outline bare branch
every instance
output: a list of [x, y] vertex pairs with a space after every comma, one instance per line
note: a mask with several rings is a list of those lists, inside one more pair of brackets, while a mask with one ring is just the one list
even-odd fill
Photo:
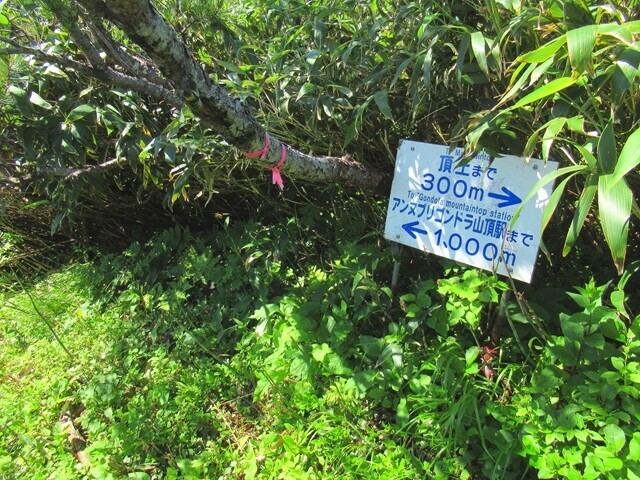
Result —
[[37, 49], [23, 46], [11, 39], [4, 37], [0, 37], [0, 41], [12, 46], [15, 48], [0, 51], [12, 54], [18, 54], [31, 55], [45, 62], [57, 65], [66, 69], [78, 71], [95, 78], [103, 82], [135, 91], [153, 98], [163, 101], [176, 108], [181, 108], [185, 103], [169, 90], [140, 78], [127, 75], [117, 72], [110, 68], [106, 68], [102, 69], [64, 57], [49, 54]]
[[114, 169], [125, 163], [126, 159], [122, 158], [118, 159], [110, 159], [101, 164], [91, 165], [81, 168], [57, 167], [52, 167], [43, 169], [33, 174], [19, 177], [18, 179], [12, 178], [13, 183], [17, 180], [22, 183], [35, 181], [50, 177], [57, 177], [64, 181], [67, 180], [75, 180], [92, 176], [105, 173]]
[[110, 34], [106, 31], [102, 25], [96, 24], [88, 20], [88, 26], [94, 37], [113, 57], [121, 67], [136, 76], [142, 77], [150, 82], [161, 86], [167, 89], [173, 89], [172, 85], [158, 73], [154, 65], [145, 58], [129, 53], [125, 51], [125, 46], [119, 42], [116, 42]]

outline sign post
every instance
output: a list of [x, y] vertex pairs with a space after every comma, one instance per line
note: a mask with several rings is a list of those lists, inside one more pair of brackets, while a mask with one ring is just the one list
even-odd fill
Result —
[[[542, 216], [552, 191], [551, 183], [540, 189], [532, 199], [522, 206], [523, 200], [540, 178], [557, 169], [557, 162], [533, 159], [529, 161], [510, 155], [493, 158], [482, 152], [464, 166], [457, 166], [454, 161], [463, 153], [461, 148], [452, 153], [446, 146], [403, 140], [398, 151], [385, 228], [385, 238], [414, 248], [497, 273], [530, 283], [540, 243]], [[521, 206], [523, 210], [514, 225], [511, 220]]]

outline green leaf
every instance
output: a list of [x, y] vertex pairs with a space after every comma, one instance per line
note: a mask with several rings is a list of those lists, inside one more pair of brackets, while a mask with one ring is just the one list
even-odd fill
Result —
[[547, 123], [547, 127], [543, 135], [542, 144], [542, 154], [544, 160], [548, 160], [552, 146], [556, 138], [559, 133], [564, 127], [566, 123], [567, 119], [564, 117], [559, 117], [554, 119]]
[[240, 75], [245, 75], [246, 73], [243, 69], [232, 63], [220, 60], [216, 60], [218, 64], [223, 67], [227, 70]]
[[481, 71], [488, 75], [489, 73], [486, 52], [486, 41], [482, 32], [475, 31], [471, 35], [471, 44], [473, 53], [477, 61]]
[[407, 425], [409, 421], [410, 416], [409, 412], [407, 408], [407, 400], [403, 396], [398, 403], [396, 411], [396, 424], [401, 428]]
[[512, 108], [514, 109], [523, 107], [532, 103], [548, 97], [574, 84], [578, 80], [571, 77], [561, 77], [551, 81], [548, 83], [536, 89], [517, 102]]
[[607, 174], [612, 172], [616, 164], [617, 155], [616, 146], [616, 140], [613, 128], [613, 118], [611, 118], [603, 130], [600, 136], [597, 147], [597, 155], [598, 163], [601, 172]]
[[530, 200], [537, 195], [538, 191], [549, 183], [566, 174], [588, 170], [588, 167], [584, 165], [573, 165], [571, 166], [561, 168], [550, 173], [541, 178], [534, 186], [522, 202], [522, 203], [514, 215], [511, 221], [511, 225], [514, 225], [521, 213], [523, 206]]
[[86, 104], [82, 104], [72, 110], [67, 117], [67, 121], [74, 122], [80, 119], [85, 117], [87, 115], [95, 112], [95, 108], [93, 106]]
[[544, 62], [554, 56], [555, 54], [567, 41], [566, 35], [563, 35], [535, 50], [522, 55], [516, 59], [517, 62], [536, 63]]
[[296, 100], [297, 101], [301, 98], [310, 93], [316, 90], [316, 85], [313, 84], [308, 82], [304, 84], [303, 84], [298, 93]]
[[30, 97], [29, 95], [29, 100], [31, 103], [40, 107], [48, 110], [53, 108], [53, 106], [39, 95], [39, 94], [35, 92], [31, 92]]
[[625, 432], [618, 425], [612, 424], [608, 424], [603, 428], [604, 437], [607, 448], [614, 453], [619, 452], [624, 446], [626, 442]]
[[395, 343], [391, 343], [385, 348], [379, 356], [376, 363], [376, 367], [384, 365], [387, 360], [391, 359], [393, 366], [398, 369], [402, 368], [403, 362], [403, 350], [401, 346]]
[[640, 128], [637, 128], [630, 136], [623, 147], [614, 169], [611, 180], [611, 185], [616, 185], [628, 172], [637, 167], [640, 162]]
[[381, 113], [387, 118], [391, 120], [393, 119], [392, 113], [388, 103], [388, 93], [386, 90], [382, 90], [375, 93], [373, 98]]
[[612, 175], [603, 175], [599, 177], [598, 190], [599, 215], [606, 241], [609, 246], [615, 264], [618, 270], [619, 274], [623, 273], [626, 253], [629, 222], [633, 197], [632, 192], [624, 180], [614, 183]]
[[549, 198], [548, 202], [544, 210], [542, 220], [542, 225], [541, 232], [544, 232], [550, 220], [558, 205], [567, 184], [569, 180], [574, 177], [578, 173], [572, 173], [565, 178], [553, 191]]
[[611, 84], [613, 97], [615, 103], [619, 103], [624, 95], [633, 85], [638, 75], [638, 71], [640, 67], [640, 51], [634, 48], [628, 48], [621, 54], [613, 67], [614, 69], [611, 80]]
[[468, 367], [475, 364], [478, 358], [480, 350], [477, 346], [473, 346], [466, 350], [465, 354], [465, 358], [466, 366]]
[[140, 471], [138, 472], [133, 472], [128, 474], [127, 478], [138, 480], [149, 480], [150, 476], [145, 472]]
[[578, 322], [574, 321], [572, 317], [566, 315], [562, 315], [560, 319], [561, 321], [561, 327], [563, 335], [568, 339], [572, 341], [577, 341], [581, 343], [584, 338], [584, 327]]
[[564, 256], [568, 255], [576, 240], [583, 225], [587, 215], [590, 210], [597, 190], [598, 178], [595, 174], [590, 174], [585, 181], [585, 184], [582, 190], [571, 225], [568, 232], [563, 249], [562, 254]]
[[598, 27], [595, 25], [587, 25], [567, 32], [567, 44], [570, 62], [574, 70], [580, 74], [584, 72], [591, 60], [593, 50], [595, 43]]
[[637, 462], [640, 462], [640, 433], [636, 432], [633, 436], [629, 443], [629, 453], [628, 458]]
[[0, 25], [9, 25], [9, 20], [4, 14], [0, 14]]

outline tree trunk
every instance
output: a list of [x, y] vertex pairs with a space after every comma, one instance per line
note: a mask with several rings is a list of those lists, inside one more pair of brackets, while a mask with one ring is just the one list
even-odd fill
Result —
[[[265, 130], [241, 101], [233, 98], [222, 88], [210, 79], [172, 27], [168, 25], [148, 0], [77, 0], [93, 21], [97, 17], [106, 19], [119, 27], [137, 44], [143, 49], [159, 70], [173, 86], [175, 96], [182, 99], [200, 119], [242, 152], [262, 152], [267, 138]], [[286, 154], [280, 170], [290, 176], [320, 183], [339, 183], [374, 190], [384, 182], [385, 176], [353, 160], [347, 155], [341, 157], [311, 156], [298, 151], [274, 138], [270, 138], [270, 142], [263, 155], [251, 156], [265, 168], [275, 167]], [[60, 8], [59, 0], [47, 0], [50, 5]], [[92, 55], [83, 48], [88, 59], [92, 62]], [[62, 14], [55, 12], [60, 19]]]

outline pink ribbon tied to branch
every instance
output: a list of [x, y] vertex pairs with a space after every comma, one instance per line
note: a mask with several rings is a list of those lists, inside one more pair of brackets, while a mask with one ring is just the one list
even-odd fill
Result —
[[[285, 145], [281, 143], [282, 151], [280, 160], [274, 167], [266, 167], [272, 171], [272, 183], [278, 185], [282, 191], [284, 188], [283, 180], [279, 169], [283, 164], [285, 162], [287, 153]], [[260, 150], [248, 153], [244, 153], [245, 157], [252, 159], [260, 158], [261, 159], [265, 159], [271, 142], [269, 134], [265, 132], [265, 141], [264, 146]]]

